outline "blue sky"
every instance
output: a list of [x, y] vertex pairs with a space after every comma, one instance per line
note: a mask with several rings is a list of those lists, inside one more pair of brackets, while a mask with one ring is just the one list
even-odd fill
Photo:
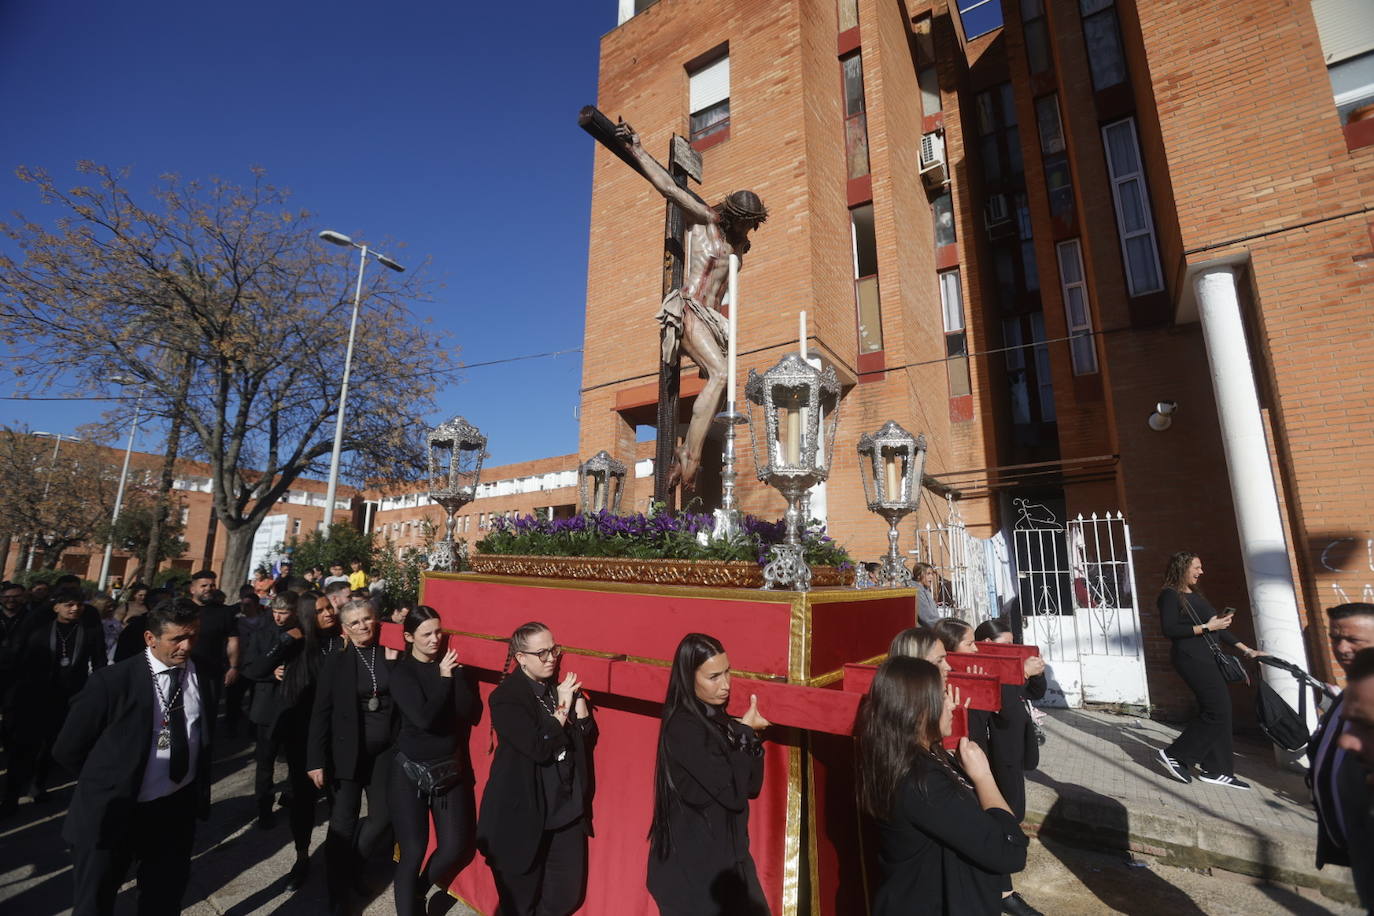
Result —
[[[417, 304], [417, 311], [453, 333], [464, 362], [473, 363], [581, 347], [593, 142], [575, 125], [579, 107], [595, 102], [599, 37], [615, 26], [616, 0], [567, 3], [489, 4], [410, 0], [209, 4], [147, 0], [102, 3], [67, 0], [4, 0], [0, 7], [0, 213], [47, 219], [32, 188], [13, 177], [18, 165], [41, 166], [72, 186], [80, 158], [134, 169], [132, 188], [148, 188], [164, 172], [247, 181], [253, 164], [267, 168], [270, 182], [292, 189], [294, 204], [317, 213], [320, 224], [364, 241], [405, 243], [385, 251], [409, 267], [431, 257], [436, 302]], [[488, 433], [493, 464], [576, 451], [580, 353], [471, 369], [441, 396], [436, 421], [459, 412]], [[98, 403], [0, 401], [0, 422], [65, 433], [100, 414]], [[144, 436], [137, 447], [160, 451], [161, 439]]]

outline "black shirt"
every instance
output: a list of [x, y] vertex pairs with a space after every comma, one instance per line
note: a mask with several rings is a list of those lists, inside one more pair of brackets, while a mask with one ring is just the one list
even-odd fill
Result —
[[[1172, 588], [1163, 588], [1157, 599], [1157, 606], [1160, 612], [1162, 633], [1171, 640], [1173, 652], [1196, 657], [1210, 656], [1207, 640], [1209, 635], [1226, 645], [1235, 645], [1240, 641], [1229, 629], [1216, 631], [1209, 634], [1195, 634], [1192, 627], [1204, 624], [1218, 613], [1201, 593], [1195, 591], [1184, 595]], [[1182, 604], [1185, 599], [1193, 614]]]
[[397, 745], [402, 754], [414, 761], [427, 761], [456, 757], [466, 763], [468, 733], [480, 715], [481, 702], [460, 668], [448, 678], [441, 676], [437, 662], [423, 663], [407, 653], [392, 672], [391, 685], [393, 698], [402, 717]]
[[[378, 644], [356, 650], [353, 654], [357, 668], [357, 684], [358, 702], [362, 715], [364, 745], [368, 753], [377, 754], [391, 743], [391, 708], [392, 700], [390, 692], [391, 668], [386, 659], [384, 649]], [[377, 701], [375, 710], [369, 707], [369, 702], [375, 697]]]
[[215, 669], [223, 669], [227, 667], [227, 642], [230, 637], [237, 637], [236, 607], [232, 608], [221, 604], [201, 605], [198, 614], [200, 623], [198, 632], [191, 656], [193, 661], [205, 660], [211, 663]]

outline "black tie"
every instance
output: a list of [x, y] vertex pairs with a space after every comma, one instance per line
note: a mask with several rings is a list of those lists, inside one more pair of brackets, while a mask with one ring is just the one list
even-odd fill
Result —
[[176, 690], [185, 675], [184, 669], [170, 668], [165, 671], [170, 677], [169, 701], [172, 705], [168, 712], [171, 745], [169, 775], [173, 783], [179, 782], [185, 777], [189, 763], [189, 749], [186, 720], [184, 711], [185, 703], [184, 689], [180, 691]]

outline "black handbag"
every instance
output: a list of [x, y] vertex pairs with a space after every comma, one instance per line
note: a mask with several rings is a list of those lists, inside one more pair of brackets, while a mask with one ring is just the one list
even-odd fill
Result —
[[397, 756], [407, 777], [416, 784], [419, 794], [435, 797], [444, 795], [460, 783], [463, 773], [456, 759], [449, 757], [423, 762], [410, 759], [398, 751]]
[[[1215, 662], [1224, 680], [1228, 683], [1244, 683], [1249, 684], [1249, 677], [1240, 660], [1233, 655], [1222, 651], [1214, 635], [1204, 627], [1202, 634], [1211, 652]], [[1196, 626], [1203, 627], [1203, 623], [1198, 618], [1184, 594], [1179, 592], [1180, 601]]]

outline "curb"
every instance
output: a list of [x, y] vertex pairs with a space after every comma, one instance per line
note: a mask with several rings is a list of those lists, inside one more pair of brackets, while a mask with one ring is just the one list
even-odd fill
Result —
[[1331, 865], [1319, 870], [1315, 867], [1316, 837], [1290, 836], [1281, 841], [1244, 830], [1225, 820], [1204, 816], [1165, 816], [1145, 810], [1129, 810], [1126, 824], [1120, 824], [1119, 803], [1103, 804], [1094, 793], [1078, 791], [1072, 786], [1064, 786], [1050, 811], [1038, 810], [1030, 797], [1024, 826], [1030, 834], [1089, 851], [1113, 850], [1150, 856], [1172, 866], [1201, 871], [1217, 869], [1284, 885], [1312, 888], [1332, 900], [1351, 905], [1359, 905], [1349, 868]]

